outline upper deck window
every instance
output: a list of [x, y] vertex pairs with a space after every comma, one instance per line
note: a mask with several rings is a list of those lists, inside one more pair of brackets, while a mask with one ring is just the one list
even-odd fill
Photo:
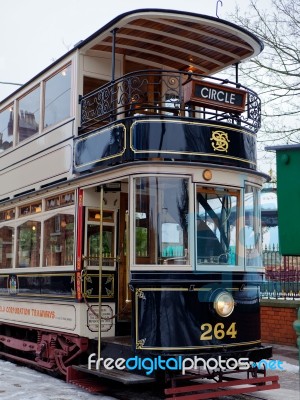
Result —
[[11, 147], [12, 147], [13, 143], [13, 106], [11, 105], [0, 113], [0, 153], [6, 150]]
[[71, 113], [71, 67], [69, 64], [45, 82], [45, 105], [44, 124], [44, 128], [55, 124], [69, 117]]
[[40, 88], [39, 86], [19, 100], [18, 115], [18, 122], [17, 120], [18, 128], [18, 141], [20, 142], [26, 139], [39, 132], [40, 120]]

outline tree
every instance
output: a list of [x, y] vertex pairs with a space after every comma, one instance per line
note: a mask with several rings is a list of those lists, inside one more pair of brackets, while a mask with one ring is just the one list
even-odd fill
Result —
[[258, 92], [262, 100], [262, 127], [259, 137], [260, 147], [273, 144], [300, 143], [300, 104], [299, 100], [300, 90], [300, 0], [270, 0], [270, 7], [262, 10], [261, 3], [257, 0], [250, 0], [250, 5], [246, 14], [242, 14], [238, 7], [233, 18], [236, 23], [250, 30], [264, 42], [265, 48], [261, 55], [241, 65], [240, 71], [243, 78], [251, 88]]

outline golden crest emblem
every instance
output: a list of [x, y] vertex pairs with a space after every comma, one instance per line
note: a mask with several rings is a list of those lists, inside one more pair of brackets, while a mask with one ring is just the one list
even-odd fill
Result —
[[212, 141], [212, 146], [215, 152], [216, 151], [227, 152], [228, 150], [230, 140], [228, 138], [228, 134], [222, 131], [218, 130], [216, 131], [212, 131], [212, 136], [210, 140]]

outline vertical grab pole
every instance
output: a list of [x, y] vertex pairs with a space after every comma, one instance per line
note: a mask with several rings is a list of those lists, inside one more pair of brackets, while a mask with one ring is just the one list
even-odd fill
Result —
[[115, 98], [115, 67], [116, 39], [116, 33], [118, 29], [119, 28], [115, 28], [111, 31], [112, 35], [112, 51], [111, 70], [111, 111], [110, 120], [113, 121], [116, 119], [116, 112], [115, 108], [118, 105], [114, 102], [118, 100], [116, 99]]
[[116, 33], [118, 29], [119, 28], [114, 28], [111, 32], [113, 37], [112, 38], [112, 60], [111, 77], [113, 83], [115, 80], [115, 57], [116, 39]]
[[129, 260], [130, 256], [129, 249], [130, 249], [129, 240], [130, 235], [129, 234], [129, 215], [127, 210], [126, 213], [125, 217], [126, 231], [126, 296], [125, 303], [130, 303], [131, 301], [131, 299], [129, 299], [129, 288], [130, 270], [130, 265]]
[[100, 219], [99, 246], [100, 250], [99, 259], [99, 281], [98, 285], [99, 287], [98, 292], [99, 290], [98, 299], [98, 361], [101, 357], [101, 319], [102, 297], [102, 273], [103, 255], [102, 251], [103, 245], [103, 187], [101, 184], [100, 195]]
[[237, 63], [239, 62], [235, 63], [235, 76], [236, 84], [240, 83], [239, 82], [239, 63]]

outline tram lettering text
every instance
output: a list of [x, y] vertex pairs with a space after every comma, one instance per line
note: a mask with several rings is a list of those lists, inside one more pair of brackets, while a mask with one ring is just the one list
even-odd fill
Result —
[[[204, 86], [203, 87], [199, 86], [199, 91], [200, 93], [199, 97], [206, 98], [210, 100], [217, 101], [225, 103], [234, 104], [236, 104], [236, 97], [235, 93], [226, 92], [222, 90], [218, 90]], [[198, 84], [196, 87], [198, 88]]]
[[31, 309], [31, 311], [32, 315], [38, 317], [49, 318], [54, 319], [55, 317], [55, 312], [53, 311], [41, 310], [35, 309]]
[[226, 111], [232, 111], [240, 113], [244, 111], [245, 108], [247, 92], [243, 90], [230, 86], [222, 85], [211, 82], [205, 82], [195, 78], [192, 78], [185, 83], [184, 84], [184, 103], [191, 104], [198, 106], [207, 106], [211, 108]]
[[4, 306], [0, 306], [0, 312], [2, 313], [11, 314], [31, 316], [38, 317], [54, 319], [56, 316], [54, 311], [43, 310], [30, 308], [20, 307], [9, 306], [5, 307]]

